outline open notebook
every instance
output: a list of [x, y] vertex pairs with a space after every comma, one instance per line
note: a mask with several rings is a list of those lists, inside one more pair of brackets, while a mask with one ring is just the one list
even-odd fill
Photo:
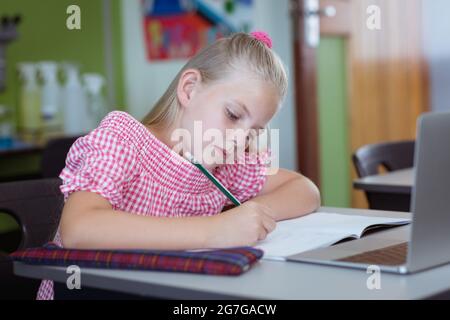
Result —
[[259, 241], [255, 247], [263, 250], [264, 254], [263, 259], [280, 260], [284, 260], [288, 256], [318, 248], [330, 246], [338, 242], [348, 238], [352, 238], [357, 239], [361, 237], [368, 231], [377, 228], [404, 225], [410, 223], [410, 219], [403, 219], [379, 217], [373, 217], [354, 215], [349, 215], [330, 213], [317, 212], [303, 217], [278, 222], [275, 230], [266, 237], [263, 241]]

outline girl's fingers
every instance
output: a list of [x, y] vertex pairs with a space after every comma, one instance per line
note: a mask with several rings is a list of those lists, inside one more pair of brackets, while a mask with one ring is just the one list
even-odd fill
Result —
[[266, 237], [268, 232], [265, 229], [265, 227], [261, 228], [260, 227], [260, 231], [258, 236], [258, 240], [264, 240]]
[[262, 221], [265, 229], [267, 232], [268, 233], [272, 232], [276, 227], [276, 223], [270, 216], [264, 215], [262, 217]]

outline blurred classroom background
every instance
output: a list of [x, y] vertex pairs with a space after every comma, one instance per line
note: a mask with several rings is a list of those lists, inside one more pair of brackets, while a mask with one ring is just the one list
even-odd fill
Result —
[[[107, 112], [114, 110], [123, 110], [140, 119], [148, 112], [190, 55], [215, 38], [233, 31], [265, 30], [273, 37], [274, 47], [285, 63], [289, 72], [290, 84], [288, 96], [281, 110], [271, 122], [271, 127], [280, 129], [280, 166], [301, 172], [310, 177], [320, 186], [324, 205], [342, 207], [368, 207], [364, 192], [353, 189], [352, 181], [358, 176], [351, 158], [357, 149], [369, 144], [409, 140], [415, 140], [416, 117], [425, 111], [450, 110], [450, 42], [448, 38], [450, 22], [445, 13], [450, 11], [450, 2], [446, 0], [175, 0], [164, 1], [118, 0], [1, 0], [0, 6], [0, 182], [34, 179], [54, 175], [64, 158], [47, 151], [53, 145], [53, 152], [65, 150], [74, 138], [90, 131]], [[2, 222], [0, 228], [6, 231], [8, 223]]]

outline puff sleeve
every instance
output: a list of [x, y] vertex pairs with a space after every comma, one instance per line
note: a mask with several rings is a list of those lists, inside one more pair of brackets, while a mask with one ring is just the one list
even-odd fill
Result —
[[59, 176], [64, 182], [60, 187], [66, 201], [71, 192], [80, 191], [88, 191], [96, 193], [108, 200], [114, 208], [119, 207], [122, 202], [125, 184], [133, 178], [136, 161], [136, 154], [131, 145], [129, 145], [115, 132], [108, 128], [97, 128], [87, 135], [77, 139], [70, 149], [66, 159], [66, 165]]

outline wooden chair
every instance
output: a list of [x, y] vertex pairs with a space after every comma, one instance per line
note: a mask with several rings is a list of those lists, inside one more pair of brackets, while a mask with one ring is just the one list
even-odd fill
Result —
[[[356, 151], [352, 158], [357, 174], [361, 178], [371, 175], [375, 175], [380, 173], [380, 167], [385, 168], [388, 172], [413, 167], [414, 163], [414, 155], [415, 141], [400, 141], [398, 142], [392, 142], [366, 145]], [[365, 192], [369, 205], [370, 209], [380, 210], [403, 211], [410, 211], [410, 202], [411, 196], [406, 194], [393, 194], [378, 192], [369, 192]]]

